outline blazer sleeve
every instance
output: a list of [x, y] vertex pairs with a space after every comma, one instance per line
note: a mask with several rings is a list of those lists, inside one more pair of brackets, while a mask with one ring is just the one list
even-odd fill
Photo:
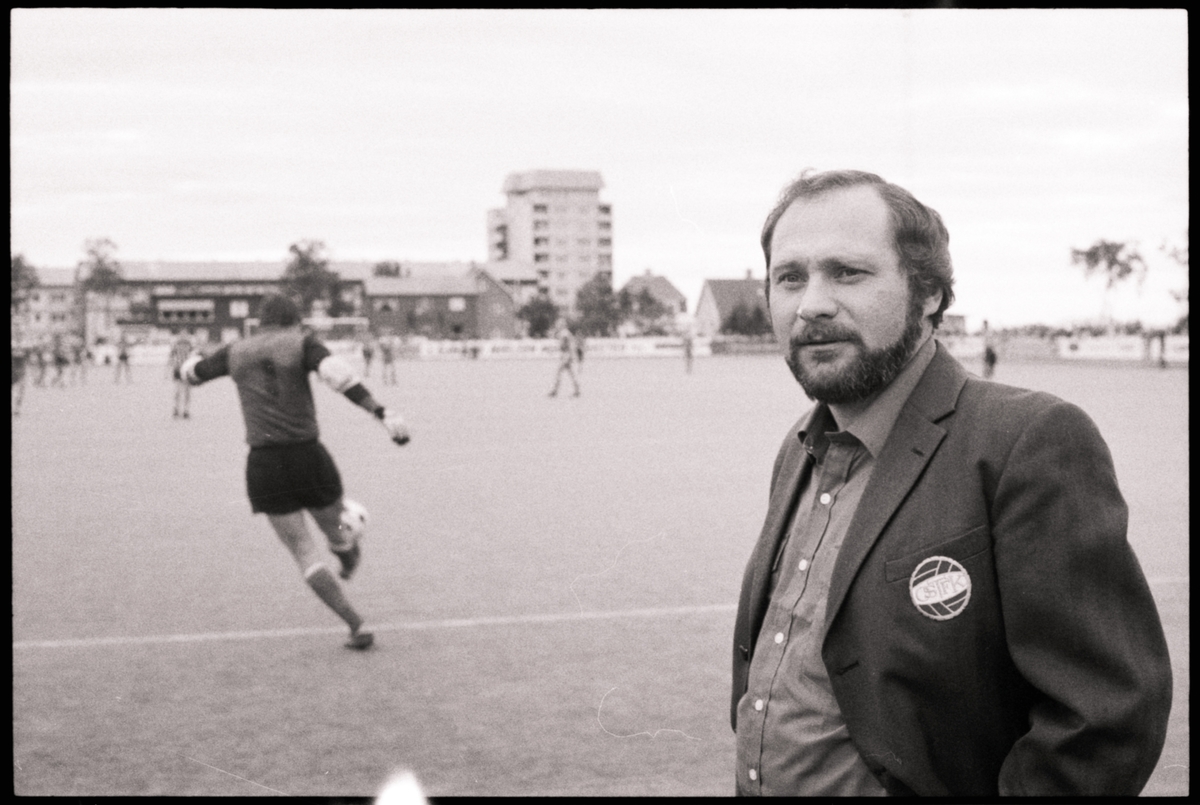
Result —
[[1002, 795], [1086, 794], [1097, 795], [1137, 795], [1149, 777], [1163, 748], [1171, 699], [1171, 671], [1163, 629], [1148, 584], [1127, 539], [1127, 508], [1118, 488], [1111, 455], [1094, 423], [1077, 407], [1058, 400], [1030, 418], [1001, 468], [992, 505], [995, 559], [1007, 644], [1016, 667], [1036, 691], [1028, 731], [1015, 744], [1000, 769], [999, 790]]

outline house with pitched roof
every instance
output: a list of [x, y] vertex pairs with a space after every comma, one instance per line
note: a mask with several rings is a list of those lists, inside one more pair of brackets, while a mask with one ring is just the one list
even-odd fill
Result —
[[647, 290], [650, 294], [674, 314], [686, 313], [687, 303], [686, 297], [666, 277], [652, 274], [650, 269], [646, 269], [644, 274], [631, 277], [618, 293], [627, 292], [633, 297], [638, 296], [643, 289]]
[[734, 312], [740, 308], [748, 312], [760, 309], [765, 319], [769, 322], [769, 313], [763, 280], [752, 278], [749, 271], [745, 279], [709, 279], [704, 282], [695, 315], [695, 326], [696, 334], [701, 337], [709, 337], [719, 334]]
[[484, 339], [517, 337], [522, 331], [516, 316], [517, 304], [509, 290], [481, 266], [474, 263], [418, 263], [402, 262], [397, 276], [367, 276], [362, 279], [370, 328], [374, 333], [423, 336], [434, 339]]

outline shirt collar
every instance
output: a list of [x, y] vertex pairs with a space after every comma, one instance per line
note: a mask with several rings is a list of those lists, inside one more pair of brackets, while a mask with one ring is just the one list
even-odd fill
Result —
[[[862, 412], [846, 423], [838, 423], [826, 404], [821, 402], [815, 407], [797, 434], [799, 438], [812, 453], [814, 448], [818, 450], [817, 459], [824, 451], [819, 434], [836, 430], [840, 424], [843, 432], [849, 433], [859, 440], [874, 458], [878, 457], [903, 407], [931, 361], [936, 351], [935, 340], [931, 335], [909, 361], [896, 378], [872, 400]], [[814, 439], [808, 439], [808, 433], [813, 433]]]

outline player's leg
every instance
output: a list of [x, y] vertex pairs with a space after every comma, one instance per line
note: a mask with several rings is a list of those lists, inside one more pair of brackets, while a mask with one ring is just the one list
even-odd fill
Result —
[[338, 558], [342, 568], [340, 574], [342, 579], [349, 580], [357, 569], [361, 558], [361, 547], [358, 537], [347, 532], [342, 523], [341, 518], [344, 502], [340, 499], [334, 503], [324, 507], [308, 509], [310, 513], [325, 536], [330, 550]]
[[316, 442], [297, 445], [252, 448], [247, 458], [246, 473], [247, 488], [253, 512], [267, 514], [273, 528], [296, 561], [307, 584], [319, 598], [345, 621], [351, 630], [350, 648], [368, 648], [374, 640], [370, 631], [363, 628], [363, 620], [347, 599], [333, 572], [325, 562], [312, 537], [303, 515], [303, 509], [326, 506], [341, 498], [340, 479], [326, 451]]
[[557, 394], [561, 378], [566, 365], [560, 362], [560, 363], [556, 371], [554, 385], [548, 396], [555, 397]]
[[567, 370], [574, 387], [574, 396], [580, 396], [580, 388], [575, 369], [572, 365], [568, 364], [567, 366]]
[[[310, 533], [302, 511], [285, 514], [267, 514], [269, 521], [280, 539], [296, 561], [305, 581], [315, 594], [351, 628], [351, 647], [366, 648], [374, 641], [370, 631], [362, 631], [363, 619], [348, 600], [332, 571], [324, 562]], [[356, 638], [362, 645], [355, 645]]]

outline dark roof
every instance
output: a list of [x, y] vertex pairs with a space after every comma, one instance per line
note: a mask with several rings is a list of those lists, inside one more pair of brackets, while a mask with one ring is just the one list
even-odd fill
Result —
[[711, 293], [716, 304], [719, 316], [723, 322], [741, 302], [751, 309], [761, 307], [765, 313], [769, 313], [764, 288], [764, 279], [709, 279], [704, 282]]
[[685, 300], [685, 297], [666, 277], [648, 274], [633, 276], [620, 290], [627, 291], [632, 295], [638, 295], [644, 287], [657, 299], [668, 306], [675, 306], [681, 301]]

